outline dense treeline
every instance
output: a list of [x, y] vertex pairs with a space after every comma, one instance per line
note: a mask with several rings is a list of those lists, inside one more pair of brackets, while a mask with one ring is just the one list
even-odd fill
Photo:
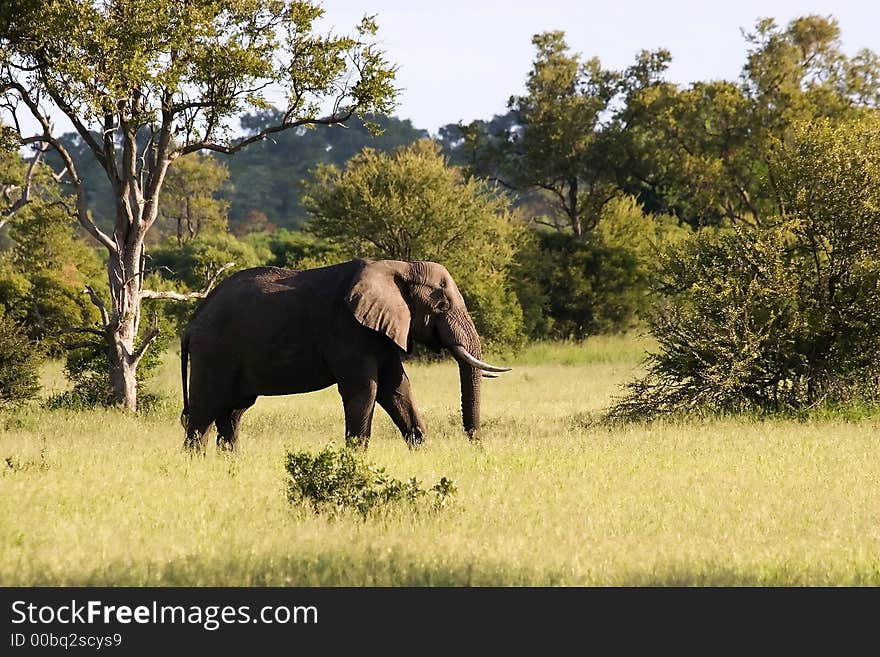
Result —
[[[274, 134], [233, 157], [206, 151], [186, 155], [171, 164], [157, 222], [145, 245], [144, 286], [186, 295], [235, 270], [264, 263], [304, 269], [360, 256], [444, 261], [459, 282], [480, 332], [498, 348], [515, 348], [528, 339], [579, 338], [648, 323], [661, 344], [648, 378], [636, 384], [618, 414], [648, 414], [693, 406], [794, 408], [815, 402], [878, 369], [875, 357], [851, 358], [853, 351], [875, 354], [873, 300], [874, 189], [880, 188], [876, 135], [880, 102], [880, 58], [870, 50], [846, 56], [835, 19], [808, 15], [781, 26], [766, 18], [745, 35], [749, 50], [740, 78], [676, 85], [663, 78], [672, 56], [665, 50], [641, 51], [626, 70], [611, 70], [571, 52], [562, 31], [535, 35], [536, 56], [523, 95], [510, 97], [507, 113], [466, 125], [448, 124], [433, 138], [407, 120], [376, 114], [329, 129], [300, 128]], [[85, 331], [65, 333], [68, 328], [94, 325], [96, 311], [81, 290], [101, 290], [102, 260], [65, 213], [72, 190], [51, 176], [64, 165], [51, 151], [37, 166], [42, 183], [29, 191], [39, 200], [12, 214], [29, 164], [12, 150], [3, 155], [4, 198], [10, 219], [0, 233], [0, 326], [52, 355], [67, 353], [70, 376], [93, 391], [107, 385], [100, 356], [104, 347]], [[167, 341], [192, 308], [173, 300], [147, 300], [149, 317], [140, 330], [159, 329]], [[90, 186], [86, 202], [97, 226], [112, 226], [115, 200], [108, 186]], [[60, 136], [84, 178], [101, 179], [81, 134]], [[268, 108], [241, 118], [242, 135], [256, 135], [280, 119]], [[111, 400], [113, 395], [84, 393], [79, 399]]]

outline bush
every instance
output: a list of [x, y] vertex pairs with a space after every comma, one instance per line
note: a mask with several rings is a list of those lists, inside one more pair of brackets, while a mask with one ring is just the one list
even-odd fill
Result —
[[338, 450], [328, 447], [314, 456], [307, 452], [287, 452], [286, 469], [289, 476], [288, 489], [288, 500], [294, 504], [310, 504], [315, 513], [328, 512], [335, 514], [347, 510], [355, 510], [365, 517], [379, 512], [393, 505], [404, 502], [413, 506], [430, 496], [432, 508], [438, 509], [446, 506], [457, 491], [454, 481], [444, 477], [429, 490], [422, 489], [415, 477], [403, 482], [389, 476], [384, 469], [368, 464], [357, 454], [349, 448]]
[[447, 267], [461, 291], [477, 329], [487, 342], [514, 348], [521, 345], [523, 319], [512, 278], [515, 257], [527, 229], [512, 214], [509, 200], [487, 183], [465, 175], [462, 169], [448, 165], [437, 144], [429, 140], [422, 140], [386, 154], [368, 148], [351, 158], [343, 170], [331, 165], [319, 165], [307, 186], [303, 204], [311, 216], [308, 227], [313, 234], [337, 246], [344, 259], [361, 257], [383, 259], [436, 261]]
[[224, 276], [245, 268], [261, 265], [271, 257], [267, 251], [258, 250], [253, 244], [237, 239], [230, 233], [202, 235], [181, 245], [170, 239], [163, 245], [149, 249], [147, 269], [160, 278], [166, 285], [173, 284], [173, 289], [202, 290], [213, 274], [226, 264], [232, 262], [234, 266], [224, 271]]
[[[673, 217], [645, 214], [632, 197], [620, 197], [606, 205], [601, 220], [586, 242], [569, 233], [536, 233], [537, 249], [522, 260], [523, 280], [533, 280], [541, 294], [526, 288], [522, 302], [533, 338], [578, 339], [597, 334], [619, 332], [633, 328], [650, 307], [650, 270], [663, 245], [673, 243], [687, 233]], [[543, 319], [537, 319], [534, 308], [539, 305]]]
[[299, 270], [325, 266], [349, 260], [338, 246], [305, 233], [299, 232], [293, 232], [286, 229], [279, 229], [272, 232], [251, 233], [242, 238], [242, 241], [251, 244], [259, 252], [272, 254], [262, 264]]
[[29, 340], [25, 331], [21, 326], [0, 312], [0, 407], [14, 405], [35, 397], [40, 389], [38, 371], [41, 356], [35, 344]]
[[670, 252], [661, 260], [661, 288], [671, 296], [651, 321], [651, 329], [659, 345], [659, 352], [648, 357], [647, 376], [629, 385], [628, 394], [611, 409], [611, 417], [646, 417], [695, 409], [713, 411], [791, 411], [821, 404], [875, 403], [880, 355], [880, 120], [866, 120], [833, 126], [827, 120], [798, 127], [784, 148], [780, 143], [771, 160], [771, 170], [788, 213], [768, 228], [741, 228], [715, 233], [704, 231]]

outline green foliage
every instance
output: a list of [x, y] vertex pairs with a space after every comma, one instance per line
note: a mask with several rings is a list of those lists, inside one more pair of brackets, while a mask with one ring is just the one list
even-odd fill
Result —
[[[75, 101], [73, 109], [79, 116], [100, 118], [117, 110], [116, 100], [130, 98], [131, 90], [142, 90], [140, 114], [153, 114], [164, 97], [173, 101], [175, 113], [187, 114], [200, 129], [197, 138], [211, 131], [221, 137], [225, 120], [249, 110], [262, 110], [271, 106], [261, 90], [271, 82], [287, 93], [288, 122], [317, 117], [322, 99], [330, 96], [355, 113], [388, 110], [394, 95], [394, 70], [370, 41], [377, 31], [375, 22], [366, 16], [355, 29], [356, 35], [315, 34], [316, 24], [325, 12], [316, 3], [305, 0], [280, 1], [230, 0], [219, 4], [205, 0], [183, 3], [172, 0], [126, 0], [122, 2], [56, 2], [48, 12], [43, 2], [29, 0], [0, 11], [0, 44], [15, 62], [34, 65], [41, 69], [40, 84]], [[352, 72], [352, 59], [357, 63], [355, 80], [346, 79]], [[191, 102], [204, 103], [193, 107], [177, 107]]]
[[28, 337], [24, 329], [0, 310], [0, 408], [17, 404], [36, 396], [40, 388], [38, 374], [38, 368], [42, 355], [36, 346]]
[[546, 314], [550, 321], [545, 324], [545, 336], [557, 338], [579, 338], [604, 332], [623, 331], [630, 327], [641, 301], [638, 286], [638, 261], [625, 249], [606, 245], [596, 238], [586, 244], [568, 233], [539, 233], [539, 240], [542, 258], [535, 267], [535, 276], [540, 286], [547, 291], [548, 304]]
[[772, 177], [768, 177], [768, 153], [774, 141], [786, 139], [797, 123], [826, 117], [838, 121], [855, 117], [875, 107], [880, 93], [880, 57], [866, 49], [849, 58], [842, 50], [838, 23], [831, 17], [801, 16], [781, 29], [771, 18], [758, 21], [753, 31], [745, 34], [750, 49], [739, 81], [697, 81], [686, 87], [665, 83], [637, 89], [628, 95], [621, 117], [630, 128], [626, 136], [629, 147], [620, 152], [630, 154], [621, 171], [620, 185], [637, 196], [651, 209], [673, 212], [692, 225], [715, 225], [729, 220], [761, 225], [784, 211]]
[[286, 470], [289, 476], [288, 485], [288, 499], [293, 504], [310, 504], [315, 513], [328, 512], [335, 515], [347, 510], [355, 510], [364, 517], [377, 514], [399, 503], [408, 503], [414, 507], [426, 497], [431, 497], [430, 504], [435, 509], [446, 507], [457, 492], [455, 481], [444, 477], [428, 490], [423, 489], [414, 477], [404, 482], [389, 476], [384, 469], [368, 463], [356, 452], [347, 448], [336, 450], [329, 446], [315, 455], [308, 452], [288, 452], [286, 456]]
[[[48, 355], [56, 357], [64, 353], [64, 339], [60, 330], [70, 327], [92, 326], [97, 320], [97, 311], [82, 293], [85, 284], [96, 282], [106, 275], [100, 258], [96, 251], [80, 239], [75, 224], [64, 208], [59, 187], [41, 165], [37, 171], [31, 201], [13, 215], [4, 230], [8, 239], [4, 249], [0, 249], [0, 304], [7, 314], [21, 324], [32, 341], [39, 341]], [[0, 168], [7, 174], [21, 173], [22, 159], [16, 153], [0, 157]]]
[[778, 141], [769, 161], [769, 175], [773, 177], [787, 213], [768, 228], [701, 232], [668, 253], [660, 262], [662, 288], [673, 296], [650, 323], [660, 351], [647, 360], [648, 376], [629, 385], [629, 394], [612, 409], [611, 416], [640, 417], [696, 409], [714, 411], [792, 411], [815, 405], [876, 401], [880, 357], [880, 121], [869, 119], [836, 123], [827, 119], [796, 126], [785, 143]]
[[149, 283], [157, 285], [159, 290], [172, 283], [181, 289], [193, 291], [202, 290], [218, 270], [228, 263], [235, 264], [223, 272], [225, 276], [239, 270], [263, 264], [270, 258], [270, 254], [251, 241], [239, 240], [229, 233], [219, 233], [211, 235], [203, 235], [198, 239], [189, 241], [181, 245], [172, 239], [162, 245], [154, 247], [148, 252], [148, 269], [154, 277]]
[[179, 244], [192, 240], [201, 235], [213, 235], [225, 233], [227, 228], [228, 201], [219, 198], [228, 180], [229, 172], [225, 164], [216, 158], [195, 153], [175, 160], [170, 167], [163, 188], [163, 200], [152, 236], [155, 241], [174, 236]]
[[281, 229], [270, 232], [252, 233], [244, 237], [243, 241], [251, 244], [258, 253], [262, 254], [267, 252], [271, 254], [262, 264], [298, 270], [325, 266], [345, 261], [346, 257], [342, 249], [339, 245], [317, 238], [311, 234], [300, 232], [293, 232], [286, 229]]
[[448, 166], [435, 143], [423, 140], [387, 154], [368, 149], [352, 158], [343, 170], [331, 165], [319, 166], [302, 202], [312, 215], [309, 228], [314, 234], [335, 244], [350, 258], [362, 257], [436, 261], [445, 265], [457, 282], [479, 331], [489, 341], [516, 347], [522, 341], [522, 311], [515, 293], [511, 273], [514, 259], [525, 232], [524, 226], [511, 213], [508, 200], [482, 181], [464, 176], [460, 169]]
[[661, 247], [680, 238], [684, 231], [673, 217], [646, 215], [632, 197], [622, 197], [612, 200], [603, 210], [601, 220], [587, 242], [582, 241], [570, 233], [542, 232], [536, 234], [537, 246], [521, 260], [522, 277], [535, 283], [540, 293], [530, 292], [532, 303], [523, 303], [524, 312], [537, 313], [541, 318], [531, 321], [531, 336], [536, 338], [579, 339], [595, 334], [624, 331], [633, 328], [650, 305], [650, 263], [655, 262]]

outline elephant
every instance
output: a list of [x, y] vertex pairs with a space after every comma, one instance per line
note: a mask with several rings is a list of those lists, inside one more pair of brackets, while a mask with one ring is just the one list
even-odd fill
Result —
[[417, 341], [437, 353], [446, 348], [459, 364], [462, 422], [466, 436], [475, 441], [480, 425], [481, 378], [511, 369], [482, 362], [481, 341], [456, 283], [444, 266], [435, 262], [357, 259], [325, 267], [297, 271], [274, 267], [259, 267], [242, 270], [228, 277], [199, 302], [181, 337], [181, 371], [183, 391], [182, 423], [186, 429], [185, 448], [204, 452], [209, 427], [216, 425], [218, 450], [235, 450], [242, 415], [261, 396], [311, 392], [336, 384], [344, 407], [346, 445], [368, 446], [376, 401], [386, 411], [411, 448], [422, 444], [427, 432], [415, 403], [402, 360]]

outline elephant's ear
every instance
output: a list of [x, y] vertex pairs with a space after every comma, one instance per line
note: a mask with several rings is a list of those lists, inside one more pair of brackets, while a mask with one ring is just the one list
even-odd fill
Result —
[[363, 325], [386, 335], [402, 349], [408, 352], [411, 312], [398, 286], [395, 269], [385, 263], [379, 262], [367, 262], [354, 279], [346, 300], [356, 319]]

